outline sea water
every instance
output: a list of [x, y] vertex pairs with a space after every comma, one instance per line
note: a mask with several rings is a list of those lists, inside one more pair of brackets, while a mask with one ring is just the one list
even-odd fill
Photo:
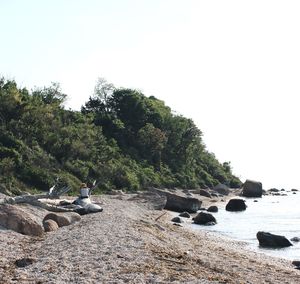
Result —
[[[203, 226], [192, 224], [193, 228], [197, 229], [206, 230], [222, 234], [230, 238], [246, 242], [250, 249], [270, 255], [294, 260], [296, 259], [300, 260], [300, 242], [291, 242], [293, 246], [285, 248], [264, 248], [260, 247], [255, 234], [259, 231], [263, 231], [285, 236], [289, 240], [294, 237], [300, 237], [300, 191], [293, 195], [293, 192], [280, 192], [288, 195], [286, 196], [264, 196], [261, 198], [242, 198], [246, 201], [247, 209], [241, 212], [229, 212], [225, 210], [225, 204], [223, 208], [219, 208], [219, 212], [213, 214], [217, 220], [217, 224], [212, 226]], [[257, 199], [257, 203], [253, 201]]]

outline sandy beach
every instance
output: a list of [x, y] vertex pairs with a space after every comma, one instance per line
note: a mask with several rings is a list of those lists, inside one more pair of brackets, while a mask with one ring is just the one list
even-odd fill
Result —
[[[194, 231], [186, 225], [176, 226], [170, 221], [175, 214], [168, 211], [151, 210], [144, 200], [127, 195], [105, 196], [94, 197], [93, 200], [102, 204], [103, 212], [81, 216], [82, 220], [69, 226], [59, 228], [56, 232], [46, 233], [42, 238], [25, 236], [8, 230], [0, 230], [0, 283], [290, 283], [300, 283], [300, 272], [292, 267], [291, 262], [283, 259], [275, 258], [247, 250], [245, 244], [200, 230]], [[19, 269], [15, 264], [15, 260], [25, 257], [33, 259], [33, 264]]]

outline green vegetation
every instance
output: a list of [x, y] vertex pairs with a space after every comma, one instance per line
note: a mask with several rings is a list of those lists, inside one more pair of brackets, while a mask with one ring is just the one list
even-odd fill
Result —
[[60, 177], [61, 182], [69, 184], [75, 191], [81, 181], [88, 182], [96, 179], [100, 181], [99, 190], [103, 191], [111, 189], [139, 190], [149, 186], [190, 188], [212, 186], [220, 182], [237, 188], [240, 184], [240, 180], [231, 174], [230, 163], [220, 164], [212, 153], [207, 152], [201, 137], [201, 132], [191, 120], [175, 114], [163, 102], [154, 97], [147, 97], [135, 90], [125, 89], [117, 89], [103, 79], [99, 79], [93, 95], [80, 111], [65, 110], [63, 106], [66, 96], [62, 93], [58, 84], [54, 84], [46, 88], [36, 89], [31, 92], [25, 89], [20, 89], [14, 81], [0, 78], [0, 186], [16, 194], [22, 190], [47, 190], [54, 182], [56, 178]]

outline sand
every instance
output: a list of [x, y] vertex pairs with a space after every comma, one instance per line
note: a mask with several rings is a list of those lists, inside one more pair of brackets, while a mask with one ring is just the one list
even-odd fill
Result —
[[[25, 236], [8, 230], [0, 230], [0, 283], [173, 283], [300, 283], [300, 272], [292, 267], [291, 262], [283, 259], [275, 258], [247, 250], [244, 243], [235, 241], [201, 230], [194, 231], [185, 224], [181, 227], [173, 225], [170, 221], [174, 213], [167, 211], [160, 211], [150, 210], [143, 200], [136, 199], [132, 200], [130, 195], [120, 195], [118, 196], [108, 196], [94, 197], [94, 201], [101, 203], [104, 211], [100, 213], [85, 215], [80, 222], [59, 229], [55, 232], [47, 233], [41, 238]], [[16, 267], [15, 261], [23, 257], [33, 258], [33, 263], [23, 268]]]

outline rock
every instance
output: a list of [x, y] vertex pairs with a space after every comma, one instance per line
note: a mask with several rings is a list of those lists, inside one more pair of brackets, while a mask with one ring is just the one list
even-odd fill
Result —
[[22, 258], [20, 259], [19, 259], [15, 261], [15, 265], [20, 268], [26, 267], [27, 266], [33, 264], [33, 262], [36, 260], [32, 258]]
[[203, 189], [200, 189], [199, 193], [201, 196], [205, 196], [206, 197], [211, 198], [211, 194], [207, 191]]
[[215, 193], [211, 193], [211, 196], [214, 197], [219, 197], [219, 195]]
[[246, 210], [246, 205], [244, 200], [240, 199], [230, 199], [225, 208], [228, 211], [241, 211]]
[[212, 189], [216, 192], [220, 194], [227, 195], [231, 192], [230, 191], [229, 188], [225, 185], [220, 183], [220, 184], [217, 185]]
[[206, 210], [209, 212], [218, 212], [218, 207], [216, 206], [211, 206]]
[[254, 200], [253, 202], [258, 202], [258, 200]]
[[103, 210], [104, 209], [100, 206], [96, 204], [90, 203], [92, 204], [89, 204], [84, 207], [80, 207], [75, 209], [74, 212], [78, 213], [80, 215], [84, 215], [92, 213], [102, 212]]
[[279, 189], [273, 188], [272, 188], [267, 191], [271, 192], [279, 192]]
[[149, 209], [152, 210], [160, 210], [164, 209], [165, 206], [167, 201], [167, 197], [164, 195], [158, 193], [150, 189], [151, 190], [141, 192], [129, 199], [130, 200], [139, 201]]
[[66, 212], [62, 213], [50, 213], [46, 215], [43, 221], [43, 223], [47, 220], [51, 220], [55, 221], [58, 225], [59, 227], [66, 226], [67, 226], [76, 222], [77, 221], [81, 220], [81, 216], [78, 213], [74, 212]]
[[59, 228], [58, 224], [53, 220], [50, 219], [46, 220], [43, 222], [44, 229], [46, 233], [47, 232], [55, 231]]
[[271, 233], [259, 231], [256, 235], [260, 246], [269, 247], [275, 247], [273, 248], [280, 247], [287, 247], [292, 246], [292, 245], [289, 240], [284, 237], [284, 236], [272, 234]]
[[182, 219], [179, 217], [174, 217], [171, 221], [175, 223], [184, 223]]
[[199, 209], [201, 207], [202, 201], [199, 200], [195, 198], [184, 197], [179, 195], [168, 192], [156, 190], [167, 197], [167, 201], [165, 207], [165, 209], [177, 212], [181, 212], [186, 211], [189, 213], [196, 213]]
[[285, 191], [284, 187], [283, 189], [282, 187], [281, 191]]
[[299, 190], [297, 189], [291, 189], [292, 192], [297, 192]]
[[12, 230], [25, 235], [38, 236], [42, 236], [44, 232], [44, 230], [42, 226], [36, 221], [34, 216], [29, 213], [28, 213], [16, 206], [6, 204], [0, 206], [0, 225], [5, 228], [8, 229]]
[[297, 267], [299, 268], [300, 266], [300, 261], [299, 260], [296, 260], [292, 261], [292, 264]]
[[249, 197], [261, 197], [262, 195], [262, 183], [260, 182], [250, 180], [246, 180], [246, 181], [243, 186], [242, 192], [242, 196]]
[[293, 194], [296, 194], [296, 192], [293, 192]]
[[190, 214], [187, 212], [183, 212], [179, 214], [180, 217], [189, 218], [190, 218]]
[[298, 237], [294, 237], [290, 240], [294, 242], [299, 242], [300, 240], [300, 238]]
[[195, 224], [206, 225], [213, 225], [217, 223], [217, 222], [215, 218], [212, 214], [203, 212], [200, 212], [197, 216], [193, 218], [193, 220]]

